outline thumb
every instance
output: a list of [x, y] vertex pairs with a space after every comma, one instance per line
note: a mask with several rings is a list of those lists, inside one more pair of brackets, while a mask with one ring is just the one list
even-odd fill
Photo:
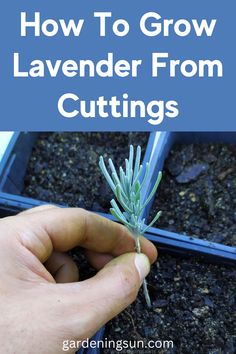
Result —
[[114, 259], [105, 266], [94, 278], [90, 280], [92, 284], [95, 297], [97, 297], [100, 293], [99, 300], [104, 302], [104, 308], [106, 308], [106, 318], [103, 320], [108, 320], [120, 312], [134, 301], [145, 277], [146, 277], [150, 270], [150, 263], [148, 257], [144, 254], [127, 253]]
[[[79, 288], [73, 294], [77, 297], [71, 302], [71, 306], [75, 306], [74, 310], [80, 313], [78, 320], [83, 322], [83, 338], [91, 337], [98, 329], [124, 309], [135, 300], [139, 289], [144, 279], [150, 270], [150, 265], [148, 257], [143, 254], [128, 253], [118, 257], [107, 263], [105, 267], [97, 273], [97, 275], [90, 279], [73, 285], [74, 287], [79, 286]], [[75, 332], [72, 336], [76, 336]]]

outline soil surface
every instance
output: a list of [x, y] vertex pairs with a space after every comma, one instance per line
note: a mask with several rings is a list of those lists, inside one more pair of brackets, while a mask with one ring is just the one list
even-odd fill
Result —
[[235, 146], [219, 144], [194, 144], [190, 145], [175, 145], [171, 151], [165, 163], [163, 171], [163, 176], [157, 196], [151, 210], [153, 216], [158, 209], [164, 211], [158, 222], [158, 227], [172, 231], [183, 233], [190, 236], [195, 236], [215, 242], [218, 242], [233, 246], [236, 246], [236, 150]]
[[[158, 260], [153, 266], [150, 274], [147, 279], [149, 284], [149, 291], [152, 299], [153, 307], [150, 311], [147, 307], [141, 291], [136, 301], [107, 325], [105, 337], [110, 340], [124, 340], [131, 341], [131, 345], [134, 345], [134, 340], [143, 340], [146, 344], [148, 340], [161, 341], [173, 341], [173, 348], [162, 348], [154, 350], [141, 349], [124, 350], [120, 353], [131, 353], [152, 354], [156, 353], [165, 354], [234, 354], [236, 350], [236, 335], [235, 331], [236, 325], [235, 291], [236, 281], [236, 269], [202, 263], [194, 259], [186, 259], [165, 255], [161, 255]], [[103, 352], [109, 354], [118, 353], [110, 349]]]
[[98, 166], [99, 156], [103, 155], [106, 161], [111, 157], [116, 167], [124, 164], [124, 160], [129, 156], [129, 145], [132, 144], [135, 146], [140, 145], [144, 154], [149, 135], [148, 133], [74, 133], [42, 133], [37, 141], [32, 153], [25, 178], [25, 188], [23, 192], [24, 195], [44, 201], [58, 203], [63, 205], [76, 206], [100, 212], [109, 211], [110, 205], [110, 200], [114, 197]]

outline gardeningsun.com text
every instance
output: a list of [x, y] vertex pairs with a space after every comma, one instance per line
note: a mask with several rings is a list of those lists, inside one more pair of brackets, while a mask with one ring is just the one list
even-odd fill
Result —
[[123, 349], [149, 350], [153, 350], [162, 349], [169, 349], [174, 347], [173, 341], [169, 340], [151, 340], [147, 341], [141, 340], [109, 340], [106, 338], [102, 340], [94, 341], [96, 340], [92, 340], [88, 339], [75, 341], [76, 340], [64, 340], [62, 344], [62, 351], [66, 352], [72, 349], [78, 350], [78, 349], [82, 348], [86, 349], [89, 348], [93, 349], [97, 348], [104, 349], [112, 349], [118, 352], [125, 350]]

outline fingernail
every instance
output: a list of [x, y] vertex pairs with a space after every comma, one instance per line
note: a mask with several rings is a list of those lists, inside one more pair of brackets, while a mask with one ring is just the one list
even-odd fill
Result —
[[136, 254], [135, 257], [135, 265], [138, 271], [140, 278], [140, 279], [142, 283], [145, 277], [146, 277], [150, 270], [150, 263], [148, 257], [144, 254], [140, 253], [142, 254]]

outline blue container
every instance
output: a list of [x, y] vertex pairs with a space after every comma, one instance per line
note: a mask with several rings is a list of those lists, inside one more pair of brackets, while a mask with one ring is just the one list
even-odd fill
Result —
[[[26, 171], [29, 158], [38, 133], [14, 133], [13, 137], [0, 164], [0, 216], [2, 216], [44, 204], [47, 202], [25, 197], [20, 195], [23, 187], [24, 176]], [[236, 143], [236, 133], [180, 133], [158, 132], [156, 133], [151, 133], [144, 156], [143, 165], [150, 160], [150, 175], [146, 185], [147, 186], [143, 192], [145, 198], [150, 192], [156, 180], [158, 172], [162, 170], [164, 162], [173, 144], [177, 142], [187, 143], [198, 142], [215, 142]], [[154, 228], [153, 227], [147, 236], [159, 245], [159, 249], [177, 254], [187, 255], [190, 254], [195, 254], [203, 257], [207, 260], [225, 263], [235, 264], [236, 260], [236, 248], [191, 237]], [[144, 216], [148, 218], [153, 199], [144, 210]], [[104, 214], [104, 216], [114, 219], [111, 216]]]
[[[20, 195], [24, 185], [24, 178], [32, 149], [38, 134], [34, 133], [14, 133], [3, 158], [0, 163], [0, 217], [12, 215], [20, 211], [44, 204], [47, 202], [25, 197]], [[153, 143], [156, 134], [152, 133], [150, 136], [144, 156], [143, 162], [144, 166], [149, 160], [152, 153]], [[78, 352], [81, 354], [99, 354], [101, 349], [93, 349], [89, 348], [87, 349], [82, 349]], [[92, 338], [93, 341], [98, 341], [102, 339], [104, 335], [105, 327], [103, 327]], [[151, 173], [146, 184], [151, 185], [152, 178]], [[107, 217], [112, 218], [109, 214]], [[107, 215], [103, 214], [101, 215], [105, 216]]]
[[[32, 150], [39, 133], [15, 132], [10, 142], [0, 163], [0, 217], [10, 213], [19, 211], [44, 204], [48, 202], [26, 197], [21, 195], [24, 185], [24, 177]], [[142, 163], [144, 165], [153, 157], [153, 148], [156, 134], [151, 132], [147, 145]], [[143, 195], [145, 198], [153, 183], [152, 173], [150, 173], [147, 183], [148, 188], [145, 189]], [[147, 209], [145, 209], [142, 214], [147, 217]], [[128, 153], [128, 146], [127, 148], [127, 155]]]
[[[175, 143], [191, 144], [192, 143], [207, 143], [216, 142], [221, 143], [232, 144], [236, 145], [236, 132], [160, 132], [153, 147], [152, 152], [153, 157], [151, 171], [151, 184], [148, 191], [150, 191], [151, 187], [155, 181], [157, 177], [159, 171], [163, 169], [164, 162], [170, 151], [172, 147]], [[146, 212], [149, 213], [149, 211], [155, 198], [155, 196], [150, 203]]]
[[[236, 247], [228, 246], [212, 242], [167, 231], [155, 228], [152, 228], [150, 232], [158, 242], [160, 246], [168, 249], [168, 251], [174, 250], [181, 253], [184, 248], [184, 253], [198, 254], [200, 256], [206, 256], [210, 260], [219, 261], [225, 263], [236, 264]], [[152, 167], [152, 179], [155, 180], [159, 171], [163, 169], [164, 162], [170, 151], [170, 150], [175, 143], [182, 143], [186, 144], [195, 143], [209, 143], [213, 142], [233, 144], [236, 145], [236, 133], [232, 132], [194, 132], [190, 133], [182, 132], [184, 133], [161, 132], [159, 138], [159, 142], [154, 146], [153, 153], [155, 156]], [[155, 196], [154, 197], [148, 206], [147, 215], [152, 206]]]
[[[20, 195], [23, 187], [24, 177], [31, 151], [37, 137], [37, 133], [15, 133], [0, 164], [0, 217], [14, 214], [20, 211], [44, 204], [45, 202]], [[206, 241], [155, 228], [151, 228], [146, 235], [147, 238], [156, 244], [159, 250], [165, 252], [172, 253], [176, 255], [187, 256], [195, 255], [202, 258], [206, 261], [229, 265], [236, 265], [236, 248]], [[156, 180], [159, 170], [162, 170], [164, 162], [173, 144], [177, 142], [187, 143], [217, 141], [232, 143], [236, 143], [236, 134], [232, 133], [165, 133], [151, 133], [145, 153], [143, 164], [150, 160], [151, 164], [149, 180], [146, 189], [142, 192], [145, 198], [150, 192]], [[93, 349], [80, 349], [79, 354], [99, 354], [101, 349]], [[96, 341], [102, 340], [104, 336], [105, 326], [96, 333], [92, 339]], [[144, 216], [148, 217], [149, 212], [152, 202], [150, 202], [144, 212]], [[110, 219], [114, 220], [113, 216], [106, 214], [100, 214]]]
[[12, 194], [20, 194], [23, 188], [24, 178], [29, 158], [34, 144], [37, 138], [38, 133], [23, 133], [15, 132], [13, 135], [2, 159], [0, 162], [0, 191]]
[[[23, 189], [24, 183], [24, 177], [26, 172], [27, 166], [33, 147], [38, 136], [38, 133], [23, 133], [15, 132], [0, 163], [0, 192], [8, 193], [15, 195], [20, 195]], [[149, 138], [142, 163], [144, 165], [149, 161], [152, 154], [153, 145], [155, 138], [155, 133], [151, 133]], [[152, 177], [151, 173], [146, 185], [151, 185]], [[146, 196], [147, 190], [144, 191], [144, 196]], [[128, 153], [128, 146], [127, 148], [127, 155]], [[26, 200], [30, 198], [26, 198]]]

